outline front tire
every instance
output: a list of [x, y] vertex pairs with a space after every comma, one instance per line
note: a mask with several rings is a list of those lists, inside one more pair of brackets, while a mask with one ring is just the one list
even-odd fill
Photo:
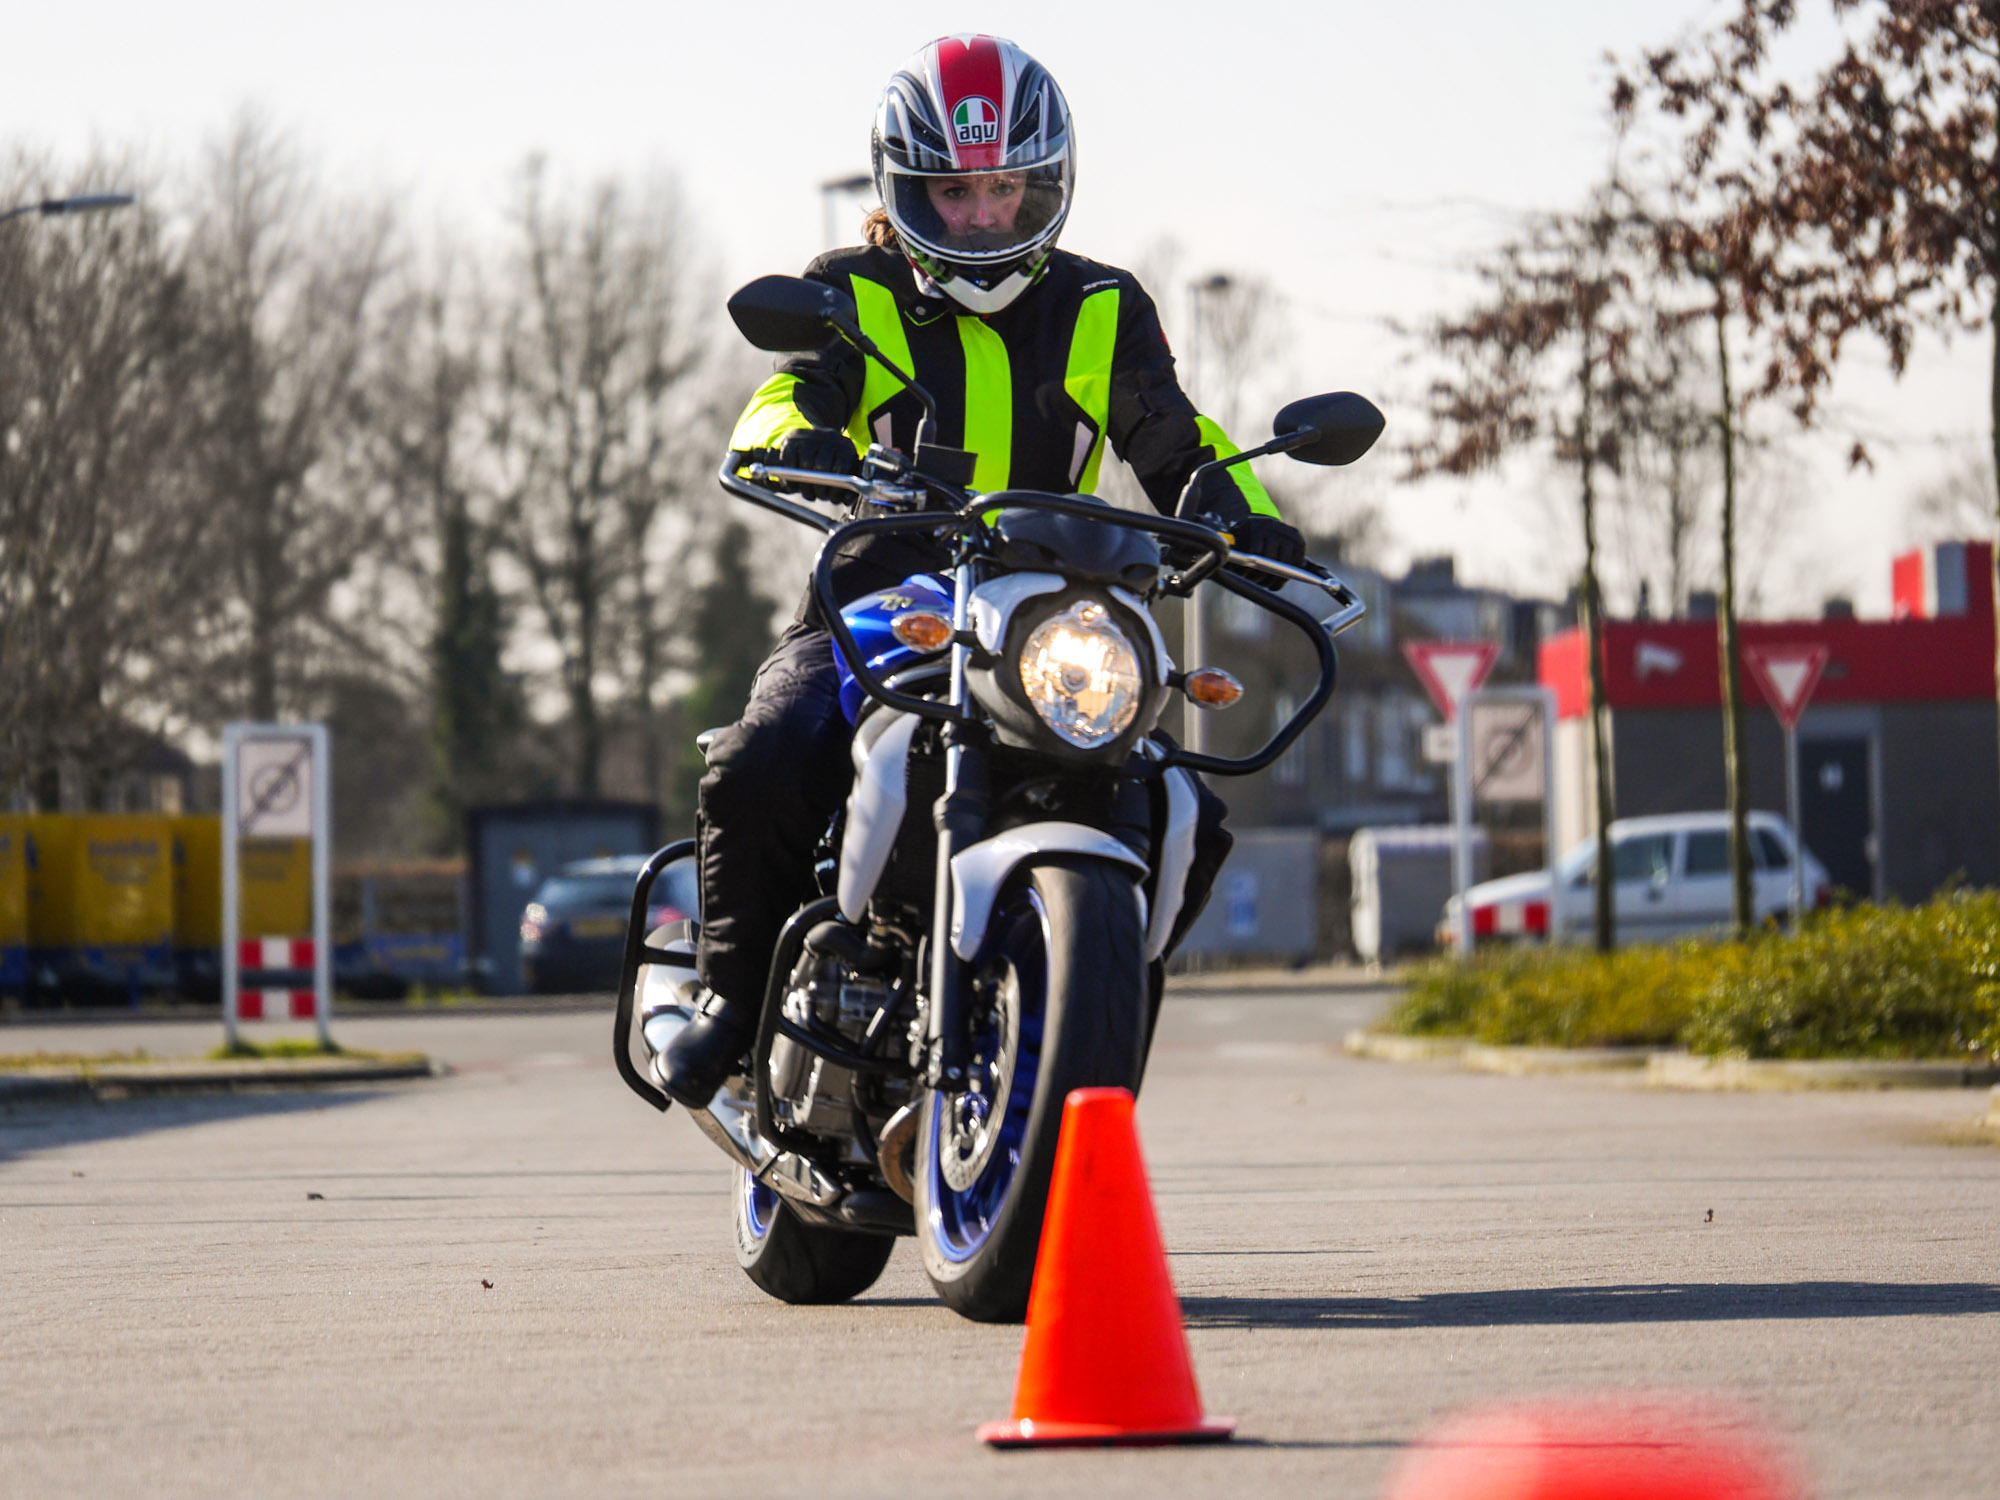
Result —
[[1037, 865], [1015, 873], [996, 904], [984, 947], [966, 975], [973, 1031], [973, 1088], [961, 1095], [928, 1094], [917, 1138], [916, 1217], [926, 1272], [941, 1299], [961, 1315], [981, 1322], [1020, 1322], [1026, 1313], [1064, 1105], [1071, 1090], [1099, 1085], [1136, 1089], [1142, 1070], [1148, 982], [1138, 892], [1130, 873], [1097, 860]]
[[773, 1190], [758, 1181], [748, 1170], [739, 1169], [734, 1200], [733, 1222], [738, 1263], [754, 1284], [771, 1296], [791, 1304], [827, 1304], [849, 1300], [871, 1287], [885, 1268], [894, 1245], [893, 1236], [840, 1231], [803, 1223]]

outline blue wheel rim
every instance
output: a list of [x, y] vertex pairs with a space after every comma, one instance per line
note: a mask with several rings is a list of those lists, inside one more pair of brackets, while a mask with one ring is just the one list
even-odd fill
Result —
[[778, 1208], [778, 1198], [775, 1191], [759, 1181], [749, 1170], [745, 1169], [741, 1173], [741, 1190], [745, 1224], [752, 1238], [760, 1241], [768, 1234]]
[[[992, 1151], [978, 1175], [964, 1189], [954, 1188], [943, 1176], [949, 1096], [941, 1096], [932, 1109], [932, 1137], [928, 1154], [929, 1236], [938, 1250], [949, 1262], [962, 1263], [972, 1258], [988, 1240], [1005, 1206], [1018, 1173], [1042, 1057], [1048, 978], [1046, 912], [1031, 887], [1017, 890], [995, 915], [981, 959], [973, 971], [980, 980], [1004, 979], [1011, 965], [1018, 993], [1018, 1029], [1004, 1114]], [[997, 1005], [982, 1018], [972, 1037], [975, 1071], [986, 1066], [1001, 1041], [1002, 1028]]]

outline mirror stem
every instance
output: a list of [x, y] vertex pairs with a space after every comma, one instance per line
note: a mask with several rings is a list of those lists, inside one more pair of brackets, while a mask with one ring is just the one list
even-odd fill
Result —
[[1310, 429], [1300, 430], [1273, 438], [1264, 444], [1199, 466], [1190, 476], [1175, 510], [1175, 517], [1185, 517], [1188, 500], [1201, 480], [1207, 473], [1247, 462], [1258, 457], [1287, 452], [1304, 445], [1318, 435]]
[[878, 345], [856, 326], [841, 318], [829, 320], [839, 336], [868, 358], [872, 358], [886, 371], [916, 396], [926, 413], [925, 421], [920, 431], [920, 442], [935, 442], [938, 416], [935, 402], [928, 391], [884, 355]]

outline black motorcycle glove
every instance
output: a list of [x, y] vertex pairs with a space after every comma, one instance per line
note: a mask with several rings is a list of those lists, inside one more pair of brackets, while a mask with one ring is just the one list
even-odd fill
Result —
[[[805, 428], [791, 431], [784, 436], [777, 451], [777, 466], [853, 476], [860, 474], [860, 459], [852, 442], [843, 431], [821, 428]], [[833, 487], [800, 483], [793, 487], [808, 500], [837, 501], [852, 498], [851, 492]]]
[[[1279, 517], [1253, 512], [1225, 524], [1224, 529], [1234, 538], [1232, 549], [1236, 555], [1251, 554], [1293, 566], [1299, 566], [1306, 557], [1304, 539], [1298, 531]], [[1286, 581], [1282, 576], [1262, 570], [1245, 569], [1248, 580], [1273, 590], [1282, 588]]]
[[[1233, 474], [1227, 469], [1215, 469], [1199, 475], [1183, 503], [1182, 513], [1231, 534], [1234, 554], [1253, 554], [1295, 566], [1305, 560], [1304, 540], [1295, 529], [1276, 516], [1251, 511]], [[1245, 568], [1239, 570], [1249, 581], [1270, 589], [1282, 588], [1285, 580], [1273, 573]]]

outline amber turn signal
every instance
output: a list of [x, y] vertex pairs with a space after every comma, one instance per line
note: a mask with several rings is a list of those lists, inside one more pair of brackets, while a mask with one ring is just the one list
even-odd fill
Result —
[[914, 650], [929, 652], [940, 650], [951, 642], [953, 632], [951, 623], [945, 616], [933, 611], [918, 610], [899, 614], [890, 621], [891, 633], [904, 645]]
[[1188, 674], [1183, 686], [1186, 696], [1198, 706], [1209, 709], [1227, 708], [1237, 702], [1243, 694], [1242, 683], [1231, 674], [1221, 669], [1205, 668]]

